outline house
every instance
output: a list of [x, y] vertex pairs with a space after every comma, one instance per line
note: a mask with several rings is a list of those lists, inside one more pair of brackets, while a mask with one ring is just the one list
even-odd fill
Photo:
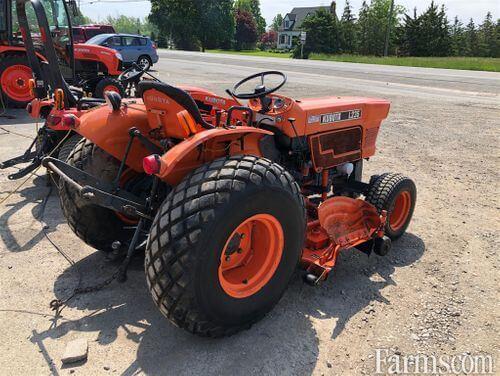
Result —
[[336, 16], [336, 3], [332, 2], [330, 6], [302, 7], [293, 8], [291, 12], [287, 13], [284, 18], [281, 26], [278, 31], [277, 48], [280, 49], [291, 49], [294, 44], [294, 39], [300, 37], [301, 30], [301, 26], [306, 17], [315, 13], [319, 10], [325, 10], [330, 12]]

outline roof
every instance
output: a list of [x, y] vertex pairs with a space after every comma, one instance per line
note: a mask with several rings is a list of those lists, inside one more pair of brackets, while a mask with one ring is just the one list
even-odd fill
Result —
[[[301, 28], [302, 23], [308, 15], [313, 14], [317, 11], [322, 10], [331, 11], [331, 6], [317, 6], [315, 7], [297, 7], [293, 8], [291, 12], [286, 15], [292, 21], [294, 21], [292, 28], [286, 30], [297, 30]], [[280, 30], [284, 30], [283, 26]]]

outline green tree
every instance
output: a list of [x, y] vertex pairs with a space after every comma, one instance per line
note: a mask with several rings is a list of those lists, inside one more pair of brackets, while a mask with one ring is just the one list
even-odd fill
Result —
[[345, 6], [343, 12], [340, 22], [339, 29], [339, 48], [341, 52], [351, 53], [355, 52], [357, 47], [356, 28], [356, 18], [352, 12], [352, 9], [349, 0], [346, 0]]
[[465, 33], [463, 23], [459, 20], [457, 16], [454, 19], [453, 25], [451, 27], [451, 54], [454, 56], [466, 56], [466, 46]]
[[283, 18], [282, 14], [277, 14], [273, 19], [271, 27], [271, 29], [277, 32], [279, 30], [283, 23]]
[[471, 18], [469, 23], [467, 25], [465, 31], [465, 55], [468, 56], [477, 56], [479, 51], [478, 46], [478, 35], [476, 27], [474, 22], [472, 18]]
[[413, 17], [407, 14], [405, 15], [403, 25], [400, 27], [399, 38], [400, 53], [406, 55], [410, 56], [414, 56], [418, 55], [419, 41], [421, 30], [421, 17], [417, 16], [417, 10], [418, 9], [414, 8]]
[[161, 46], [165, 44], [164, 38], [168, 38], [172, 40], [177, 48], [191, 50], [204, 49], [210, 47], [223, 47], [227, 48], [230, 44], [234, 30], [234, 21], [232, 11], [232, 0], [151, 0], [151, 13], [148, 19], [157, 26], [159, 33], [163, 37], [160, 41]]
[[[303, 50], [305, 59], [307, 58], [311, 52], [322, 53], [335, 53], [339, 51], [339, 34], [335, 16], [331, 12], [321, 9], [314, 14], [307, 17], [303, 22], [301, 27], [303, 31], [307, 32], [307, 40]], [[294, 57], [297, 58], [301, 56], [301, 46], [297, 45], [294, 51]]]
[[[369, 6], [364, 0], [359, 13], [358, 30], [358, 52], [367, 55], [382, 55], [384, 51], [385, 37], [388, 24], [394, 30], [398, 29], [400, 24], [400, 17], [404, 14], [405, 8], [399, 5], [395, 5], [391, 18], [388, 17], [390, 12], [391, 0], [372, 0]], [[397, 45], [398, 35], [393, 32], [389, 41], [389, 52], [393, 54]]]
[[488, 12], [483, 22], [479, 28], [478, 32], [479, 46], [478, 48], [480, 56], [489, 57], [498, 57], [499, 43], [499, 37], [500, 37], [497, 33], [497, 26], [493, 21], [491, 12]]

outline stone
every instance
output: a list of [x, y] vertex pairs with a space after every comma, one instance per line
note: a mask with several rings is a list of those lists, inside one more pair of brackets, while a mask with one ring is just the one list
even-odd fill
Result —
[[63, 364], [68, 364], [73, 363], [87, 359], [88, 351], [88, 344], [87, 339], [81, 338], [72, 341], [67, 344], [64, 354], [61, 360]]

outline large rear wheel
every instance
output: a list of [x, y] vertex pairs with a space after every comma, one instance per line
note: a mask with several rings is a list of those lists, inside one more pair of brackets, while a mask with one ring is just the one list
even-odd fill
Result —
[[33, 78], [31, 68], [28, 66], [26, 58], [22, 58], [21, 56], [12, 56], [8, 57], [2, 57], [0, 64], [0, 95], [3, 95], [7, 106], [20, 108], [25, 107], [33, 98], [30, 92], [29, 84], [29, 80]]
[[[134, 222], [110, 209], [95, 205], [90, 205], [81, 198], [72, 187], [61, 181], [59, 188], [60, 197], [62, 209], [70, 227], [79, 238], [92, 247], [107, 252], [112, 251], [112, 242], [118, 241], [124, 244], [130, 241], [134, 229], [130, 227]], [[112, 156], [88, 140], [82, 138], [73, 149], [67, 159], [67, 163], [109, 183], [116, 178], [119, 168], [120, 162]]]
[[158, 212], [152, 226], [146, 250], [145, 268], [148, 283], [154, 300], [164, 315], [176, 325], [198, 335], [214, 337], [228, 335], [249, 327], [264, 316], [281, 298], [298, 263], [303, 245], [305, 229], [305, 216], [304, 203], [298, 186], [290, 174], [278, 165], [267, 160], [251, 156], [236, 156], [225, 159], [220, 159], [201, 167], [185, 178], [169, 195]]

